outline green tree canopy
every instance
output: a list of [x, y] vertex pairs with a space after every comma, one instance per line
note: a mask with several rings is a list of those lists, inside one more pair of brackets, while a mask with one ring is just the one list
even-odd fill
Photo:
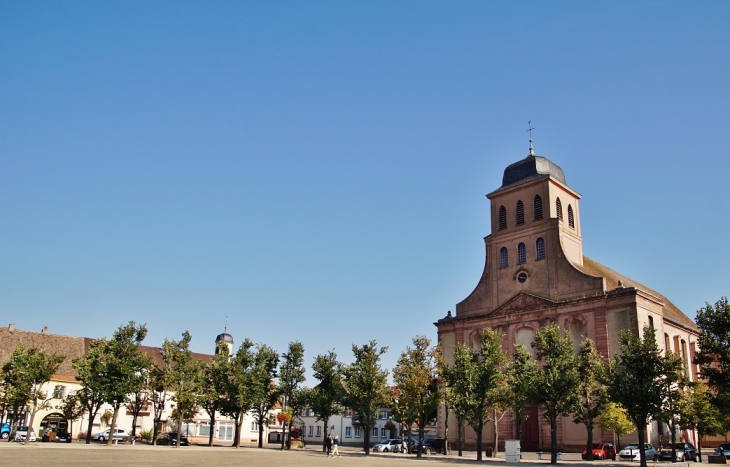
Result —
[[[304, 346], [298, 341], [289, 342], [287, 352], [282, 355], [282, 362], [279, 372], [279, 385], [282, 396], [282, 407], [285, 408], [289, 407], [292, 396], [298, 389], [305, 380], [306, 369], [304, 365]], [[294, 418], [289, 419], [288, 424], [284, 423], [282, 424], [285, 434], [282, 438], [282, 450], [285, 446], [290, 449], [291, 443], [291, 430]], [[286, 433], [288, 427], [288, 437]]]
[[332, 350], [324, 354], [316, 357], [312, 367], [315, 379], [319, 381], [317, 385], [306, 393], [306, 401], [315, 414], [317, 421], [322, 421], [324, 426], [324, 432], [322, 449], [326, 451], [325, 442], [327, 435], [329, 419], [333, 416], [339, 414], [342, 410], [342, 402], [344, 394], [341, 382], [343, 369], [342, 365], [337, 359], [337, 354]]
[[364, 448], [367, 456], [370, 452], [370, 432], [375, 423], [379, 408], [386, 407], [390, 403], [392, 392], [387, 383], [388, 371], [381, 368], [380, 361], [382, 355], [387, 351], [387, 347], [378, 347], [376, 341], [372, 341], [360, 347], [356, 345], [352, 346], [355, 361], [345, 368], [343, 380], [347, 403], [355, 412], [355, 421], [359, 423], [364, 432]]
[[723, 297], [713, 305], [706, 303], [705, 307], [697, 311], [696, 324], [700, 328], [699, 345], [699, 350], [695, 357], [695, 363], [699, 364], [702, 376], [706, 381], [713, 395], [713, 403], [725, 414], [730, 414], [730, 304], [727, 297]]
[[594, 429], [597, 417], [603, 412], [604, 406], [607, 401], [607, 392], [606, 381], [607, 369], [602, 356], [591, 339], [586, 339], [581, 345], [578, 357], [578, 373], [579, 377], [578, 394], [575, 407], [573, 420], [575, 424], [582, 423], [587, 429], [587, 442], [586, 446], [587, 460], [593, 460], [592, 450]]
[[543, 416], [550, 425], [551, 429], [551, 464], [557, 464], [557, 418], [561, 415], [566, 416], [575, 410], [579, 397], [578, 390], [580, 383], [578, 371], [578, 362], [570, 338], [555, 324], [551, 324], [545, 328], [537, 332], [532, 346], [536, 351], [536, 356], [539, 363], [531, 389], [530, 399], [544, 409]]

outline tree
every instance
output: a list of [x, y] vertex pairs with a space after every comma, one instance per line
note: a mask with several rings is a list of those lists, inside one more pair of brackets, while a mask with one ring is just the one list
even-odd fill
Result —
[[551, 434], [551, 464], [557, 464], [557, 416], [567, 416], [575, 409], [578, 399], [578, 390], [580, 381], [578, 373], [578, 362], [570, 339], [556, 324], [552, 324], [537, 332], [532, 346], [536, 351], [536, 356], [539, 363], [535, 376], [534, 381], [530, 388], [530, 399], [544, 409], [543, 417], [550, 424]]
[[208, 446], [212, 446], [214, 437], [216, 422], [216, 413], [223, 409], [227, 395], [226, 388], [229, 375], [229, 362], [230, 358], [228, 346], [223, 342], [218, 342], [217, 347], [217, 351], [209, 363], [198, 362], [199, 367], [197, 373], [200, 378], [198, 385], [200, 389], [199, 403], [209, 416], [209, 435]]
[[676, 432], [682, 396], [688, 383], [687, 377], [683, 372], [683, 364], [681, 358], [676, 354], [672, 352], [667, 352], [665, 357], [661, 358], [662, 368], [660, 379], [662, 403], [658, 412], [653, 415], [654, 419], [667, 424], [670, 430], [671, 438], [672, 462], [676, 462]]
[[252, 384], [252, 370], [254, 363], [253, 343], [250, 339], [246, 338], [242, 343], [237, 352], [230, 362], [230, 370], [226, 390], [227, 396], [223, 406], [222, 413], [232, 418], [235, 422], [235, 434], [232, 446], [238, 448], [240, 444], [241, 428], [244, 416], [253, 407]]
[[197, 412], [196, 404], [199, 391], [199, 384], [200, 378], [198, 373], [199, 367], [192, 360], [192, 356], [189, 347], [191, 336], [188, 331], [184, 331], [179, 341], [165, 339], [162, 346], [163, 358], [166, 370], [164, 375], [165, 385], [170, 391], [174, 393], [171, 400], [176, 402], [176, 406], [177, 434], [175, 447], [179, 447], [183, 421], [191, 419]]
[[604, 364], [603, 357], [598, 351], [592, 339], [586, 339], [581, 345], [578, 357], [578, 373], [579, 377], [578, 396], [573, 419], [574, 424], [583, 423], [587, 431], [587, 442], [586, 446], [587, 460], [593, 461], [593, 436], [597, 418], [603, 411], [607, 396], [607, 389], [605, 384], [606, 374], [606, 368]]
[[537, 366], [529, 350], [523, 344], [516, 344], [511, 359], [507, 365], [507, 375], [508, 385], [511, 390], [511, 395], [509, 399], [509, 404], [515, 417], [516, 439], [521, 439], [522, 433], [522, 425], [527, 419], [528, 415], [525, 409], [534, 379], [537, 370]]
[[151, 390], [150, 395], [150, 401], [152, 405], [154, 414], [153, 417], [154, 421], [153, 430], [153, 446], [157, 441], [161, 426], [161, 420], [170, 396], [168, 389], [166, 378], [168, 363], [163, 360], [163, 366], [159, 367], [153, 364], [149, 369], [149, 385]]
[[269, 424], [269, 415], [271, 410], [278, 401], [280, 397], [279, 388], [274, 384], [273, 379], [277, 377], [278, 356], [277, 352], [272, 348], [264, 344], [258, 344], [256, 350], [252, 372], [252, 400], [253, 414], [258, 426], [258, 448], [263, 448], [263, 436], [264, 426]]
[[617, 451], [621, 450], [620, 438], [625, 435], [635, 430], [633, 422], [629, 419], [625, 409], [614, 402], [608, 402], [605, 406], [604, 410], [597, 418], [598, 425], [604, 430], [612, 430], [614, 435], [614, 443], [617, 447]]
[[730, 332], [730, 304], [727, 297], [723, 297], [713, 305], [706, 303], [705, 307], [697, 311], [696, 324], [700, 328], [699, 343], [699, 350], [696, 355], [694, 363], [699, 364], [702, 377], [707, 380], [707, 384], [713, 395], [713, 403], [725, 414], [730, 414]]
[[505, 395], [503, 387], [506, 380], [503, 369], [507, 356], [501, 345], [501, 335], [495, 330], [487, 327], [480, 336], [481, 344], [478, 350], [459, 343], [455, 347], [453, 364], [444, 368], [442, 372], [449, 388], [452, 408], [458, 417], [462, 416], [469, 424], [475, 432], [477, 445], [477, 460], [482, 461], [482, 435], [484, 426], [489, 419], [495, 409], [503, 404], [505, 400]]
[[137, 392], [143, 383], [140, 375], [149, 363], [145, 355], [139, 350], [139, 346], [146, 336], [147, 330], [145, 325], [136, 325], [134, 321], [130, 321], [127, 325], [120, 326], [109, 341], [104, 341], [105, 365], [104, 377], [101, 387], [104, 401], [112, 405], [113, 412], [109, 438], [107, 442], [108, 447], [112, 445], [120, 406], [127, 400], [128, 395]]
[[61, 412], [68, 421], [68, 429], [70, 438], [73, 434], [72, 429], [74, 421], [82, 417], [86, 410], [86, 408], [83, 404], [78, 394], [71, 392], [64, 399], [61, 405]]
[[343, 367], [341, 363], [337, 360], [337, 356], [333, 349], [325, 354], [316, 357], [312, 367], [315, 379], [320, 382], [308, 392], [306, 401], [316, 416], [316, 421], [322, 421], [324, 426], [324, 432], [322, 448], [326, 452], [326, 441], [328, 428], [329, 418], [340, 413], [342, 409], [341, 403], [343, 396], [343, 391], [341, 383]]
[[656, 342], [654, 329], [650, 326], [645, 326], [643, 332], [643, 339], [635, 336], [627, 329], [620, 332], [620, 352], [616, 355], [611, 363], [610, 370], [609, 394], [612, 400], [624, 407], [628, 416], [638, 432], [641, 466], [646, 467], [646, 456], [644, 448], [646, 427], [653, 415], [661, 410], [663, 399], [663, 375], [664, 369], [663, 358]]
[[367, 456], [370, 452], [370, 435], [372, 427], [375, 423], [379, 408], [387, 406], [391, 398], [392, 392], [387, 384], [388, 371], [381, 368], [380, 363], [381, 356], [387, 351], [387, 347], [377, 347], [377, 341], [373, 340], [360, 347], [353, 344], [352, 348], [355, 360], [351, 365], [347, 366], [344, 372], [343, 386], [346, 394], [345, 398], [349, 406], [356, 412], [354, 418], [364, 430], [364, 448]]
[[132, 376], [132, 385], [134, 389], [129, 395], [126, 400], [125, 407], [128, 413], [131, 413], [133, 417], [132, 424], [132, 430], [131, 435], [134, 439], [136, 436], [137, 421], [141, 412], [145, 411], [150, 403], [152, 391], [149, 384], [150, 379], [149, 372], [152, 365], [152, 361], [150, 357], [144, 353], [140, 353], [139, 357], [138, 368]]
[[704, 382], [691, 383], [683, 394], [679, 406], [679, 419], [678, 424], [681, 428], [696, 431], [698, 435], [698, 460], [701, 461], [702, 437], [707, 436], [714, 436], [722, 434], [726, 432], [722, 423], [722, 416], [719, 410], [712, 402], [712, 395], [707, 386]]
[[[418, 336], [413, 339], [413, 348], [407, 347], [400, 357], [396, 366], [393, 371], [393, 379], [398, 390], [398, 406], [404, 407], [406, 412], [412, 416], [418, 425], [418, 446], [423, 444], [425, 426], [429, 420], [435, 418], [437, 408], [441, 398], [441, 392], [439, 388], [438, 373], [438, 355], [436, 347], [430, 347], [431, 341], [424, 336]], [[418, 458], [422, 455], [421, 449], [416, 449]]]
[[94, 419], [105, 400], [104, 391], [106, 382], [105, 377], [107, 369], [106, 361], [107, 359], [107, 342], [105, 339], [91, 340], [87, 354], [83, 357], [77, 357], [73, 359], [72, 366], [77, 372], [76, 380], [83, 386], [76, 393], [80, 402], [84, 407], [89, 416], [88, 424], [86, 434], [86, 444], [90, 444]]
[[[66, 356], [56, 353], [50, 353], [34, 348], [26, 348], [22, 345], [18, 345], [11, 354], [9, 361], [4, 364], [2, 370], [4, 378], [10, 387], [18, 388], [14, 396], [16, 405], [24, 399], [23, 405], [31, 403], [32, 407], [29, 426], [33, 426], [35, 415], [39, 409], [46, 407], [47, 403], [46, 397], [47, 395], [42, 386], [49, 382], [60, 364], [65, 360]], [[31, 436], [26, 436], [24, 444], [28, 444]]]
[[[305, 380], [304, 353], [304, 346], [299, 342], [290, 342], [286, 353], [282, 355], [283, 363], [280, 368], [279, 379], [279, 385], [282, 395], [282, 410], [290, 406], [290, 400], [295, 392]], [[291, 444], [291, 430], [294, 417], [290, 417], [288, 421], [283, 419], [282, 423], [283, 435], [281, 449], [283, 450], [285, 446], [290, 450]], [[288, 438], [286, 432], [288, 427]]]

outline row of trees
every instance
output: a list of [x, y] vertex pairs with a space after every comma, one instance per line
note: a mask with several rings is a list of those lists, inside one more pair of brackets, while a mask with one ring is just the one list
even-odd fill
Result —
[[[272, 347], [245, 339], [233, 356], [222, 342], [208, 362], [193, 357], [189, 348], [191, 336], [186, 331], [179, 340], [164, 340], [159, 360], [140, 350], [147, 328], [132, 322], [119, 327], [111, 339], [93, 340], [86, 355], [72, 360], [82, 388], [65, 399], [63, 413], [70, 421], [89, 413], [88, 434], [94, 419], [104, 403], [112, 405], [111, 430], [115, 428], [120, 407], [133, 414], [133, 435], [138, 414], [152, 405], [156, 440], [163, 412], [170, 402], [179, 427], [202, 410], [210, 416], [210, 441], [212, 445], [217, 412], [235, 420], [234, 446], [238, 446], [244, 415], [251, 413], [259, 425], [259, 448], [271, 410], [279, 401], [283, 406], [278, 419], [290, 434], [297, 415], [304, 408], [310, 408], [323, 423], [325, 440], [329, 419], [349, 407], [353, 412], [354, 422], [363, 429], [365, 453], [369, 453], [370, 435], [380, 408], [392, 407], [394, 419], [408, 429], [417, 425], [419, 441], [423, 441], [425, 427], [435, 416], [440, 403], [458, 419], [459, 451], [461, 455], [464, 422], [470, 425], [477, 435], [478, 459], [482, 453], [482, 431], [488, 422], [494, 423], [494, 447], [498, 446], [498, 424], [508, 411], [514, 414], [519, 440], [526, 405], [537, 404], [551, 428], [552, 464], [557, 462], [557, 417], [572, 415], [574, 422], [586, 425], [590, 457], [594, 427], [599, 425], [620, 435], [628, 433], [626, 418], [638, 432], [642, 465], [647, 465], [643, 447], [645, 428], [652, 419], [669, 425], [673, 438], [677, 428], [695, 430], [702, 436], [727, 432], [730, 394], [730, 306], [726, 298], [697, 311], [700, 349], [695, 359], [706, 382], [689, 382], [686, 365], [676, 354], [659, 350], [653, 327], [646, 327], [641, 338], [626, 331], [621, 334], [619, 351], [610, 362], [600, 354], [591, 340], [584, 340], [577, 355], [569, 337], [554, 324], [537, 332], [531, 350], [518, 344], [510, 355], [501, 347], [502, 337], [496, 330], [484, 329], [474, 346], [456, 344], [451, 363], [445, 361], [439, 348], [422, 336], [414, 338], [412, 346], [403, 351], [392, 374], [397, 390], [388, 387], [388, 371], [381, 367], [381, 357], [388, 350], [373, 341], [361, 346], [353, 345], [353, 364], [340, 363], [334, 350], [315, 357], [312, 368], [317, 384], [311, 388], [304, 388], [304, 348], [300, 342], [292, 342], [281, 356]], [[17, 415], [26, 404], [32, 405], [31, 418], [47, 403], [47, 394], [40, 390], [64, 360], [64, 356], [19, 346], [1, 368], [0, 403]]]

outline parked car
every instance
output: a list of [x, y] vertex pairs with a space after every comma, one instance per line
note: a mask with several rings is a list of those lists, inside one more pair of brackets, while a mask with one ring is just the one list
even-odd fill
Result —
[[714, 455], [720, 456], [718, 455], [723, 455], [728, 459], [730, 459], [730, 443], [723, 443], [715, 450]]
[[[124, 429], [116, 428], [115, 427], [114, 438], [121, 442], [127, 442], [131, 436]], [[105, 431], [97, 433], [92, 436], [92, 440], [96, 441], [105, 442], [109, 440], [110, 429], [105, 430]]]
[[374, 445], [373, 448], [374, 451], [383, 452], [401, 452], [402, 448], [401, 447], [401, 439], [388, 439], [380, 442]]
[[53, 431], [47, 431], [43, 434], [42, 439], [43, 442], [55, 441], [58, 442], [64, 442], [71, 443], [71, 435], [65, 430], [60, 429]]
[[[602, 460], [607, 459], [616, 460], [616, 453], [614, 445], [611, 443], [593, 443], [592, 447], [593, 459], [598, 460]], [[588, 456], [587, 448], [584, 448], [582, 455], [582, 459], [586, 460]]]
[[24, 442], [29, 431], [30, 435], [29, 442], [36, 442], [36, 435], [34, 429], [26, 426], [20, 426], [16, 428], [14, 439], [15, 442]]
[[[684, 462], [689, 460], [693, 461], [697, 461], [697, 450], [692, 444], [684, 442], [674, 443], [676, 454], [676, 462]], [[670, 443], [669, 448], [661, 449], [659, 453], [659, 460], [672, 460], [672, 446]]]
[[[443, 454], [446, 448], [447, 444], [445, 439], [435, 438], [431, 438], [427, 439], [424, 439], [423, 444], [421, 447], [421, 452], [427, 454], [439, 453]], [[416, 453], [415, 449], [413, 452]]]
[[[620, 460], [640, 461], [640, 452], [639, 443], [633, 443], [628, 445], [621, 450], [618, 455]], [[646, 459], [656, 461], [658, 460], [658, 453], [656, 450], [651, 444], [645, 443], [644, 447]]]
[[4, 423], [0, 425], [0, 438], [3, 439], [7, 439], [10, 437], [11, 431], [10, 425], [8, 423]]
[[[157, 438], [156, 444], [161, 445], [176, 445], [177, 441], [177, 432], [169, 432], [165, 433], [161, 433]], [[180, 446], [189, 446], [189, 440], [187, 435], [181, 433], [180, 438]]]

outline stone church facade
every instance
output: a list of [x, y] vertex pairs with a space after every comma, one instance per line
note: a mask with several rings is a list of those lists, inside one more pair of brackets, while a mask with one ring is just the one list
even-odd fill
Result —
[[[576, 350], [584, 339], [591, 338], [605, 358], [612, 358], [618, 350], [619, 332], [626, 328], [638, 336], [646, 324], [655, 327], [659, 346], [683, 356], [686, 372], [694, 381], [699, 371], [691, 362], [697, 347], [698, 330], [694, 323], [663, 295], [583, 255], [579, 202], [581, 195], [567, 185], [562, 169], [546, 158], [538, 156], [531, 149], [526, 158], [508, 166], [504, 172], [502, 185], [488, 195], [491, 209], [491, 234], [485, 238], [486, 261], [482, 275], [474, 291], [456, 306], [456, 311], [437, 321], [438, 337], [447, 361], [453, 361], [454, 344], [461, 342], [473, 346], [478, 335], [484, 328], [491, 327], [503, 333], [503, 348], [511, 353], [515, 344], [525, 344], [530, 350], [536, 331], [555, 322], [569, 334]], [[528, 452], [549, 449], [550, 429], [537, 407], [528, 407], [529, 418], [523, 426], [522, 449]], [[569, 416], [559, 419], [558, 444], [562, 449], [576, 451], [585, 447], [587, 436], [584, 425], [574, 424]], [[499, 440], [516, 437], [516, 428], [510, 412], [499, 423]], [[653, 424], [647, 427], [648, 440], [657, 444], [660, 433], [666, 433], [666, 428]], [[450, 443], [457, 443], [457, 422], [451, 413], [447, 424]], [[494, 428], [491, 421], [484, 430], [483, 445], [490, 446]], [[603, 433], [598, 427], [594, 437], [596, 441], [613, 442], [613, 433]], [[476, 445], [475, 433], [466, 426], [465, 443], [468, 448]], [[445, 431], [444, 407], [439, 412], [439, 434]], [[683, 433], [688, 440], [693, 440], [691, 433]]]

